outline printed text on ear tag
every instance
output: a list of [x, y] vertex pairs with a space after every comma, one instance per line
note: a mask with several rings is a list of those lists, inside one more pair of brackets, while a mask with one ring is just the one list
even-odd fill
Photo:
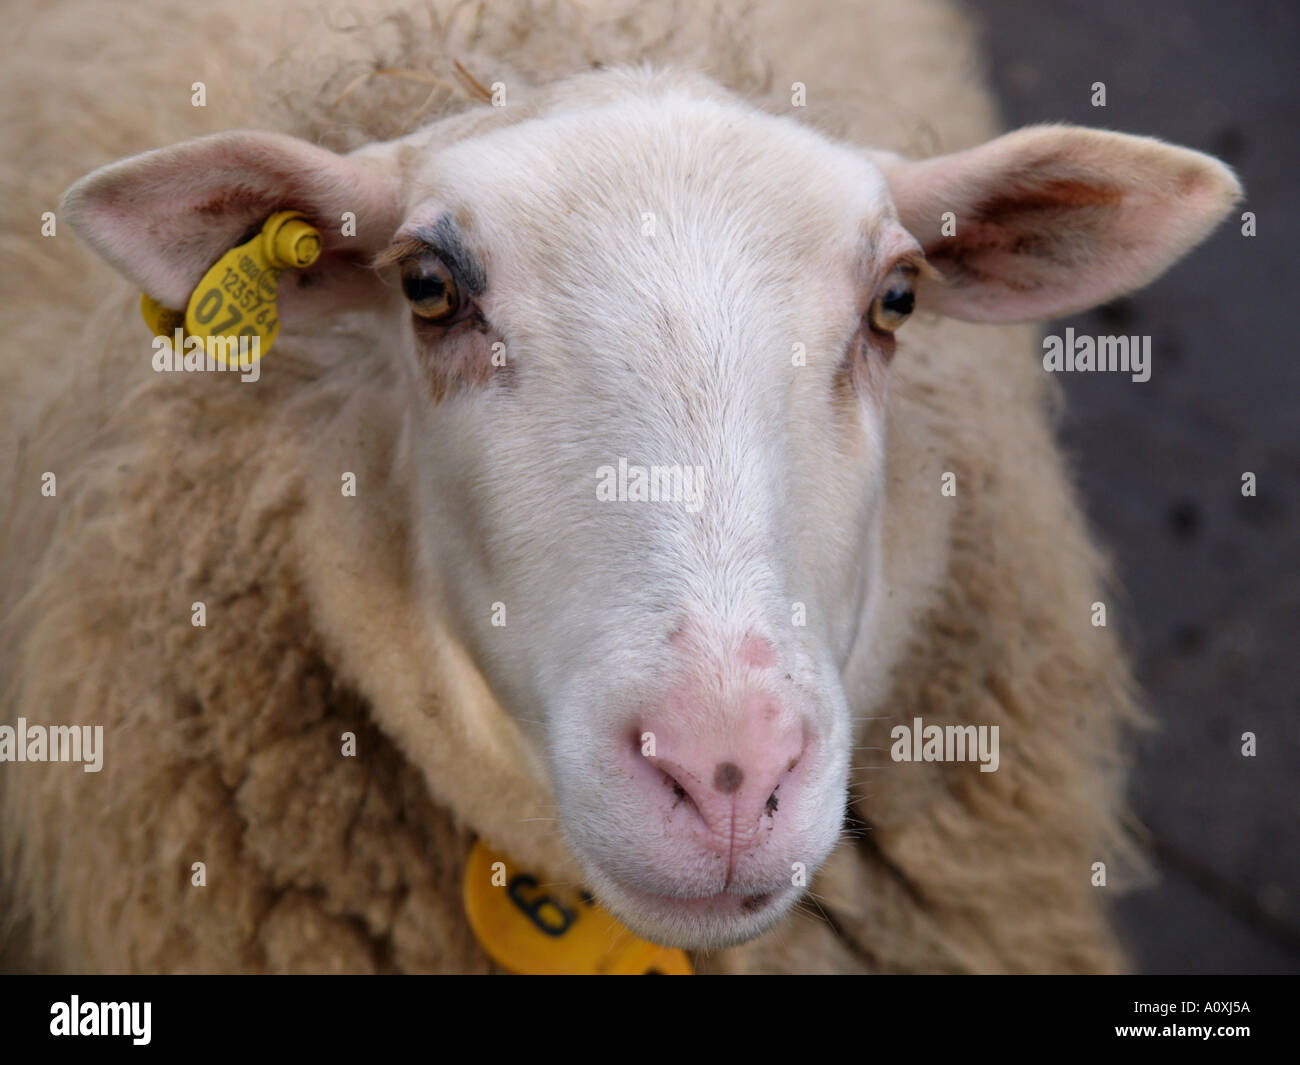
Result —
[[[255, 360], [268, 352], [280, 329], [277, 299], [280, 275], [287, 269], [301, 269], [311, 265], [320, 256], [320, 233], [302, 219], [300, 212], [284, 211], [271, 215], [253, 238], [226, 251], [204, 275], [193, 291], [182, 320], [181, 313], [162, 306], [146, 294], [142, 299], [142, 315], [156, 335], [175, 335], [176, 342], [184, 339], [174, 331], [183, 328], [185, 335], [202, 337], [249, 338], [249, 348]], [[218, 366], [224, 369], [227, 349], [216, 346], [214, 356]]]

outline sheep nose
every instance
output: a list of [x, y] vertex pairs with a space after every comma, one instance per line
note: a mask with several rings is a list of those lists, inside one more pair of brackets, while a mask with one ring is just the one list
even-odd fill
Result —
[[796, 720], [786, 718], [774, 708], [766, 707], [744, 720], [724, 743], [712, 743], [698, 739], [691, 742], [668, 733], [657, 737], [662, 755], [648, 756], [647, 761], [667, 779], [646, 784], [665, 784], [673, 790], [675, 808], [686, 802], [693, 808], [698, 825], [714, 849], [729, 855], [733, 860], [761, 843], [763, 824], [778, 816], [782, 787], [789, 787], [805, 749], [804, 729]]

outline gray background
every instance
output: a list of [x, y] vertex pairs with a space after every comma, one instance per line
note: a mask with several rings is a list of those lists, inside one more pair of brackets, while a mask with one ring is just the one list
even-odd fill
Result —
[[[1300, 185], [1300, 3], [1287, 2], [1162, 2], [967, 0], [967, 9], [983, 27], [990, 72], [1008, 126], [1059, 120], [1154, 136], [1214, 154], [1236, 169], [1247, 191], [1242, 209], [1256, 212], [1258, 236], [1245, 239], [1239, 218], [1226, 222], [1209, 241], [1152, 286], [1127, 299], [1061, 322], [1085, 333], [1152, 336], [1152, 376], [1145, 384], [1118, 374], [1062, 374], [1068, 405], [1065, 439], [1095, 527], [1112, 551], [1128, 598], [1109, 614], [1129, 644], [1160, 731], [1142, 737], [1132, 799], [1150, 834], [1160, 876], [1157, 886], [1119, 901], [1117, 917], [1137, 967], [1150, 972], [1300, 972], [1300, 909], [1297, 905], [1300, 741], [1300, 561], [1295, 524], [1300, 503], [1300, 297], [1296, 285], [1300, 220], [1292, 199]], [[1258, 736], [1258, 757], [1242, 758], [1240, 736], [1249, 729]], [[1242, 472], [1258, 475], [1257, 498], [1241, 497]], [[1106, 85], [1107, 107], [1091, 106], [1091, 85]]]

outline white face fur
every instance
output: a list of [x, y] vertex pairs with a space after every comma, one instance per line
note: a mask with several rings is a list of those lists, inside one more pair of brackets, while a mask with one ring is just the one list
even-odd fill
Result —
[[[642, 933], [677, 944], [710, 945], [747, 938], [777, 919], [799, 892], [791, 883], [823, 862], [842, 829], [851, 727], [839, 679], [869, 593], [882, 480], [882, 393], [891, 339], [864, 326], [864, 315], [897, 262], [920, 251], [897, 223], [884, 179], [866, 159], [789, 121], [682, 95], [546, 116], [467, 140], [421, 159], [408, 215], [395, 239], [461, 246], [439, 258], [467, 303], [470, 286], [482, 288], [456, 324], [431, 329], [416, 315], [408, 328], [419, 382], [435, 375], [441, 395], [422, 404], [417, 487], [424, 553], [450, 614], [498, 695], [545, 751], [566, 836], [602, 900]], [[680, 839], [688, 810], [648, 808], [623, 755], [661, 727], [656, 742], [728, 752], [743, 745], [745, 701], [756, 690], [807, 729], [807, 760], [768, 821], [781, 827], [731, 868]], [[600, 498], [622, 460], [630, 466], [688, 467], [703, 478], [656, 502]], [[449, 381], [454, 367], [489, 363], [496, 342], [499, 368]], [[670, 902], [724, 894], [721, 903]]]

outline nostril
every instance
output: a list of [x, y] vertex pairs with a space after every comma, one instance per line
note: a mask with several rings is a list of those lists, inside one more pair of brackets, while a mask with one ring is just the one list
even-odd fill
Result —
[[743, 782], [744, 776], [743, 771], [734, 762], [724, 762], [718, 764], [715, 771], [713, 783], [716, 790], [723, 794], [731, 794], [737, 791]]
[[674, 798], [673, 808], [675, 809], [683, 800], [690, 803], [693, 807], [694, 803], [689, 794], [677, 780], [668, 774], [664, 774], [666, 783], [670, 786], [673, 792]]

